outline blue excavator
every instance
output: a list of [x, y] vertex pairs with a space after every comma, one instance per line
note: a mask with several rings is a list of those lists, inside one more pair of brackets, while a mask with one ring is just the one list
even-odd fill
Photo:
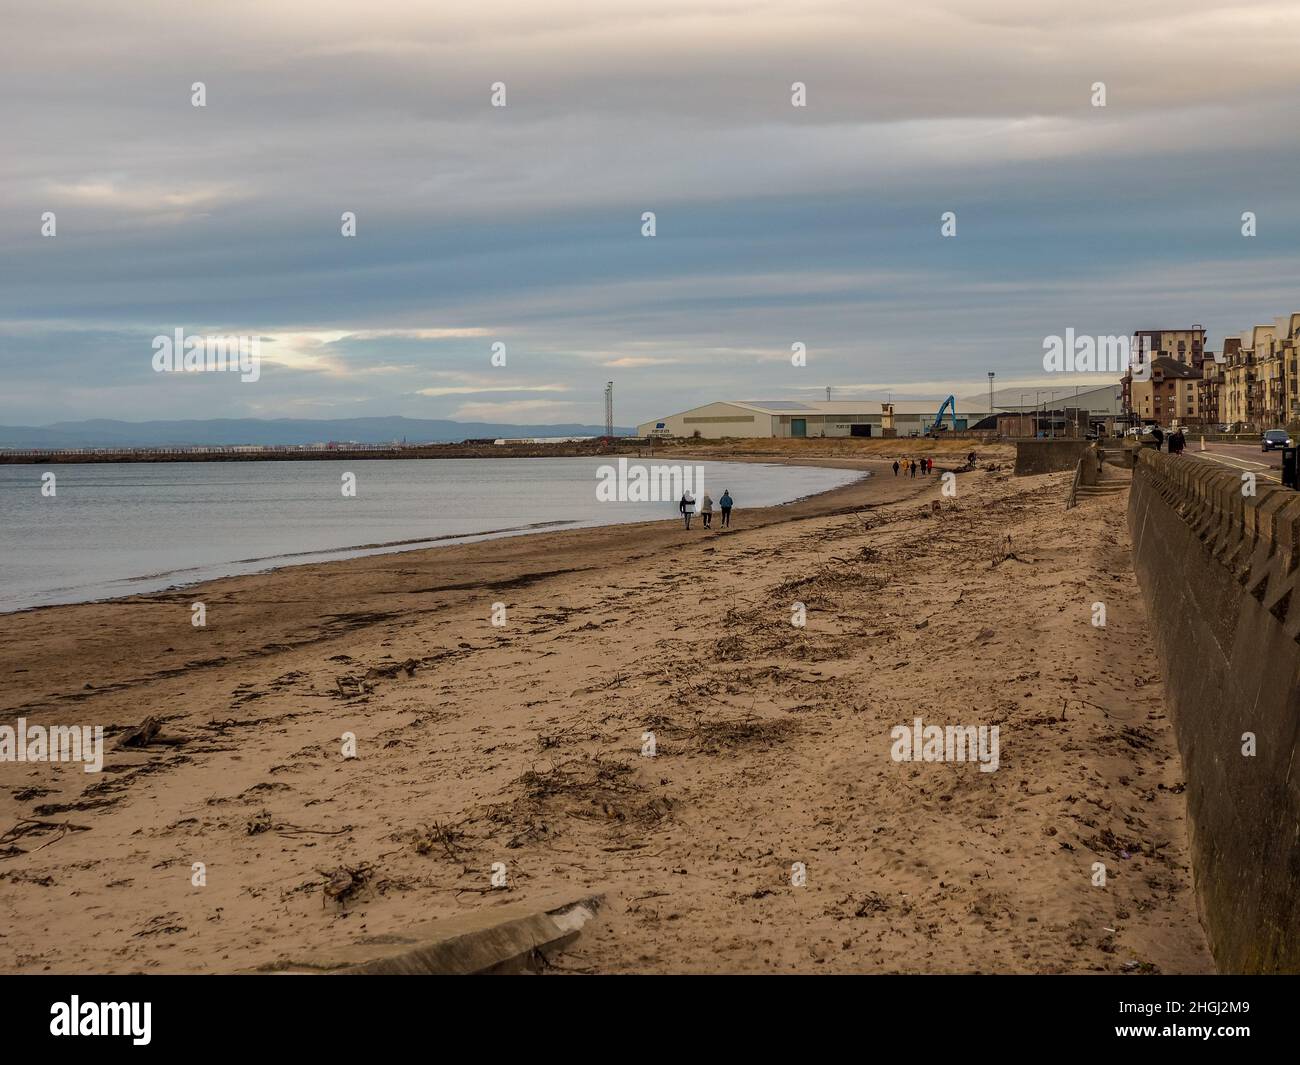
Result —
[[946, 428], [942, 425], [945, 409], [949, 412], [952, 432], [957, 430], [955, 407], [955, 399], [954, 395], [949, 395], [940, 407], [932, 424], [925, 429], [926, 436]]

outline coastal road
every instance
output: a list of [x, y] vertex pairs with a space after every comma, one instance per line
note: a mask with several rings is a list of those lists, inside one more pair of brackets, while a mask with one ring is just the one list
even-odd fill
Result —
[[1190, 456], [1244, 472], [1254, 472], [1259, 479], [1280, 483], [1281, 451], [1262, 452], [1258, 444], [1243, 444], [1216, 442], [1206, 442], [1204, 451], [1200, 450], [1200, 440], [1192, 436], [1188, 441], [1185, 454]]

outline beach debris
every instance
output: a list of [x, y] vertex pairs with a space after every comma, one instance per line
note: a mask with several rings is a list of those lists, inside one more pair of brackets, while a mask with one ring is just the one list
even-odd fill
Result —
[[638, 770], [628, 764], [596, 756], [582, 756], [539, 770], [529, 770], [514, 780], [510, 787], [516, 794], [513, 800], [493, 806], [487, 816], [495, 823], [522, 827], [506, 846], [516, 846], [554, 835], [554, 819], [563, 816], [612, 822], [622, 825], [653, 825], [668, 816], [672, 805], [670, 798], [648, 794], [646, 786], [638, 780]]
[[108, 798], [96, 799], [83, 799], [75, 802], [42, 804], [33, 808], [33, 813], [40, 817], [47, 817], [73, 811], [83, 811], [111, 806], [122, 801], [123, 795]]
[[413, 677], [420, 664], [414, 659], [408, 659], [401, 663], [393, 663], [370, 667], [365, 674], [363, 680], [369, 680], [381, 678], [393, 678], [403, 671], [407, 677]]
[[426, 855], [441, 849], [452, 862], [458, 862], [462, 859], [456, 849], [458, 844], [465, 839], [465, 833], [449, 825], [444, 825], [436, 821], [430, 826], [420, 825], [413, 834], [412, 842], [417, 854]]
[[1007, 536], [997, 552], [995, 551], [992, 562], [989, 568], [993, 569], [1005, 561], [1016, 561], [1028, 564], [1035, 564], [1036, 560], [1021, 558], [1011, 549], [1012, 543], [1011, 537]]
[[1140, 855], [1145, 853], [1149, 856], [1153, 856], [1150, 850], [1144, 851], [1143, 844], [1139, 841], [1126, 841], [1116, 836], [1108, 827], [1097, 835], [1080, 841], [1087, 847], [1097, 853], [1110, 853], [1123, 860], [1131, 859], [1135, 854]]
[[364, 680], [349, 674], [344, 674], [337, 677], [335, 682], [336, 688], [341, 696], [348, 699], [359, 697], [368, 694], [373, 691], [373, 685]]
[[729, 752], [748, 747], [767, 749], [783, 741], [802, 728], [799, 722], [787, 719], [764, 720], [752, 716], [739, 719], [703, 722], [695, 727], [693, 734], [700, 753], [711, 754]]
[[245, 831], [247, 835], [256, 835], [271, 830], [273, 826], [272, 816], [268, 810], [264, 809], [247, 821], [245, 825]]
[[67, 822], [59, 822], [22, 818], [13, 827], [0, 836], [0, 859], [16, 856], [27, 852], [25, 848], [16, 845], [16, 841], [32, 835], [37, 835], [56, 831], [60, 834], [33, 849], [38, 850], [59, 841], [71, 832], [89, 831], [89, 826], [77, 825]]
[[145, 748], [153, 744], [179, 746], [189, 741], [186, 737], [162, 735], [162, 723], [157, 717], [148, 716], [139, 725], [125, 730], [117, 741], [117, 748]]
[[285, 836], [294, 836], [307, 834], [320, 835], [339, 835], [352, 830], [350, 823], [337, 829], [319, 829], [300, 826], [287, 822], [275, 821], [269, 810], [264, 809], [244, 823], [246, 835], [255, 835], [270, 831]]
[[186, 931], [186, 927], [171, 922], [180, 915], [174, 911], [151, 918], [142, 930], [133, 934], [133, 938], [141, 938], [156, 935], [171, 935]]
[[876, 892], [872, 891], [859, 903], [854, 913], [854, 917], [865, 917], [874, 913], [887, 912], [889, 908], [889, 903]]
[[541, 750], [552, 749], [574, 741], [574, 730], [570, 728], [563, 728], [554, 733], [539, 733], [537, 740], [538, 745]]
[[360, 892], [370, 881], [373, 875], [373, 866], [366, 861], [354, 866], [341, 866], [333, 870], [316, 869], [318, 873], [327, 879], [323, 891], [323, 906], [332, 901], [341, 906]]
[[[50, 887], [56, 884], [54, 877], [49, 875], [40, 876], [16, 869], [5, 873], [0, 873], [0, 880], [8, 879], [13, 883], [28, 883], [42, 887]], [[5, 856], [4, 852], [0, 849], [0, 857]]]

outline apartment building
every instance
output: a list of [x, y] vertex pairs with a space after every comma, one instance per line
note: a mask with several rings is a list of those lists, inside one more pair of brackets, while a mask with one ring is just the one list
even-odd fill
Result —
[[1264, 427], [1283, 427], [1300, 419], [1300, 369], [1297, 365], [1297, 346], [1300, 339], [1300, 311], [1275, 318], [1269, 345], [1269, 373], [1266, 379], [1266, 416], [1273, 418], [1273, 425]]
[[1134, 380], [1126, 374], [1129, 409], [1141, 421], [1154, 421], [1161, 425], [1199, 426], [1206, 423], [1200, 405], [1201, 368], [1192, 365], [1188, 348], [1186, 361], [1170, 356], [1160, 356], [1153, 359], [1146, 379]]
[[1204, 328], [1197, 326], [1183, 330], [1146, 330], [1134, 332], [1134, 345], [1142, 345], [1154, 355], [1149, 381], [1134, 381], [1129, 373], [1121, 381], [1125, 409], [1136, 419], [1155, 421], [1163, 425], [1210, 426], [1222, 423], [1253, 432], [1300, 422], [1300, 312], [1294, 312], [1225, 339], [1219, 357], [1205, 350]]
[[1226, 338], [1224, 342], [1220, 394], [1219, 420], [1231, 426], [1252, 426], [1256, 423], [1259, 410], [1258, 391], [1253, 351], [1243, 345], [1241, 336]]
[[1300, 368], [1297, 364], [1297, 349], [1300, 344], [1300, 311], [1275, 318], [1272, 323], [1253, 326], [1238, 337], [1226, 339], [1220, 407], [1222, 422], [1254, 430], [1283, 427], [1300, 420]]
[[1154, 358], [1170, 358], [1199, 370], [1205, 358], [1205, 328], [1199, 325], [1194, 325], [1187, 329], [1137, 330], [1134, 334], [1134, 347], [1138, 349], [1149, 351]]
[[1251, 428], [1259, 428], [1275, 424], [1282, 413], [1284, 385], [1281, 372], [1282, 363], [1279, 357], [1274, 324], [1254, 326], [1242, 335], [1242, 347], [1250, 350], [1253, 356], [1255, 371], [1258, 425]]
[[1197, 403], [1201, 416], [1203, 425], [1207, 427], [1216, 425], [1221, 421], [1222, 393], [1225, 366], [1213, 352], [1207, 352], [1201, 368], [1201, 377], [1197, 383]]

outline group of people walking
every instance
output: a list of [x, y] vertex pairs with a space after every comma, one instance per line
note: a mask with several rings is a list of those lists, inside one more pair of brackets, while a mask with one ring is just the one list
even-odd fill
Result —
[[916, 476], [918, 467], [923, 475], [927, 475], [933, 472], [934, 466], [933, 460], [927, 457], [922, 457], [919, 462], [915, 459], [899, 461], [895, 460], [892, 467], [895, 477], [899, 475], [901, 470], [904, 475]]
[[[1178, 428], [1167, 436], [1168, 454], [1180, 454], [1185, 450], [1186, 442], [1182, 429]], [[1165, 438], [1163, 431], [1157, 426], [1152, 429], [1151, 434], [1154, 438], [1156, 443], [1156, 450], [1160, 450]]]
[[[678, 507], [686, 529], [690, 529], [692, 519], [697, 509], [695, 500], [690, 490], [685, 490]], [[715, 504], [709, 493], [704, 493], [698, 507], [703, 527], [707, 529], [711, 529]], [[720, 527], [730, 527], [730, 517], [734, 502], [727, 489], [716, 503], [721, 515]]]

